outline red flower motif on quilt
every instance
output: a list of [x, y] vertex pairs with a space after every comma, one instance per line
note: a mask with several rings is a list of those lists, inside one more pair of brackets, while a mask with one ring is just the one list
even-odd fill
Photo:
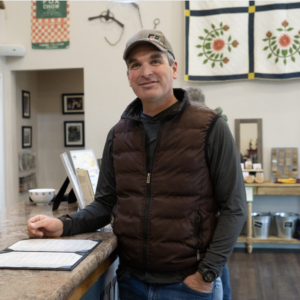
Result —
[[238, 41], [236, 41], [236, 40], [232, 42], [232, 46], [236, 48], [239, 44]]
[[269, 30], [266, 35], [269, 39], [270, 38], [272, 37], [272, 34]]
[[224, 58], [223, 59], [223, 63], [227, 64], [229, 61], [230, 60], [226, 57]]
[[283, 47], [288, 47], [291, 43], [291, 38], [286, 34], [282, 35], [279, 39], [279, 44]]
[[225, 45], [225, 43], [223, 39], [216, 39], [213, 43], [213, 48], [215, 51], [219, 51], [223, 49]]

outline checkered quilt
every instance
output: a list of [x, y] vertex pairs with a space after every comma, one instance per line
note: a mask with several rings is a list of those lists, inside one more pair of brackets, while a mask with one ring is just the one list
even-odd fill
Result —
[[300, 2], [292, 1], [242, 1], [186, 1], [185, 6], [186, 34], [186, 55], [185, 80], [196, 81], [212, 81], [254, 79], [291, 79], [300, 77]]

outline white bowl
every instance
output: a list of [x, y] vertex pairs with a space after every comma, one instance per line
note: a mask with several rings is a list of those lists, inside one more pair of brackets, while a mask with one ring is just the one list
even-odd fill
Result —
[[54, 198], [55, 194], [55, 189], [33, 189], [28, 191], [31, 199], [38, 205], [48, 205], [50, 201]]

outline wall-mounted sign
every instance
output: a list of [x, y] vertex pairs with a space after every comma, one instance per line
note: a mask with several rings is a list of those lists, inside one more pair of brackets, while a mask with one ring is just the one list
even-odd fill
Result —
[[70, 6], [69, 1], [32, 1], [32, 20], [31, 33], [32, 49], [65, 49], [69, 47], [70, 41], [70, 20], [69, 16], [70, 12]]

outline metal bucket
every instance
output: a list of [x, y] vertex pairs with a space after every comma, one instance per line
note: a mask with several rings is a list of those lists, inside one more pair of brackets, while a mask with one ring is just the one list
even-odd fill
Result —
[[280, 239], [281, 238], [291, 239], [295, 233], [297, 221], [298, 220], [300, 215], [296, 213], [289, 213], [279, 212], [281, 213], [277, 213], [273, 214], [275, 220], [277, 231], [277, 235]]
[[270, 213], [257, 213], [255, 212], [251, 214], [252, 218], [252, 222], [253, 232], [254, 237], [257, 238], [265, 239], [269, 237], [270, 226], [271, 222], [271, 217]]

